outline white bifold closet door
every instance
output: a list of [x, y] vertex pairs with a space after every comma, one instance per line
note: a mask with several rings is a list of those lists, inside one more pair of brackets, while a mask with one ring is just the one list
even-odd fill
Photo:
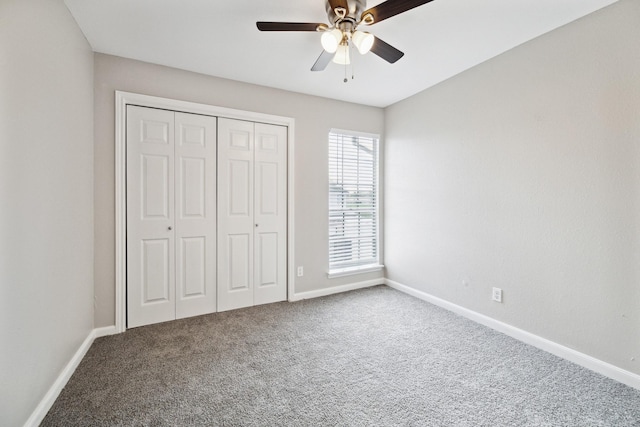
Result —
[[286, 300], [287, 294], [287, 235], [287, 182], [287, 127], [220, 118], [218, 126], [218, 311]]
[[216, 118], [142, 107], [127, 106], [127, 327], [133, 327], [214, 312], [216, 305]]

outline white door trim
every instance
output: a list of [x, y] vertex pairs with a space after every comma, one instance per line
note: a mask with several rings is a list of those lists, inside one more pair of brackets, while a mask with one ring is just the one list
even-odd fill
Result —
[[135, 105], [152, 108], [157, 108], [196, 114], [200, 114], [286, 126], [288, 130], [287, 179], [287, 264], [287, 281], [288, 287], [287, 294], [288, 300], [292, 300], [295, 294], [294, 225], [294, 150], [295, 120], [291, 118], [214, 106], [120, 91], [115, 91], [115, 227], [116, 231], [115, 242], [115, 324], [116, 334], [126, 331], [126, 105]]

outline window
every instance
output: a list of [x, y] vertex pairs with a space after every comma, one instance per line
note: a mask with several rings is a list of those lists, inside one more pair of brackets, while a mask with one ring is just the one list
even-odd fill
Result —
[[381, 268], [379, 256], [378, 192], [378, 136], [345, 131], [331, 130], [329, 140], [329, 275], [336, 275], [376, 268]]

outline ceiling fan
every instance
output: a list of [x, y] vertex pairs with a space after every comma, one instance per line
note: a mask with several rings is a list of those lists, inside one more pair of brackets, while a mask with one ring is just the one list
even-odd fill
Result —
[[257, 22], [257, 28], [261, 31], [310, 31], [322, 33], [321, 41], [323, 50], [311, 69], [313, 71], [323, 71], [331, 61], [345, 65], [350, 64], [349, 44], [353, 43], [360, 53], [364, 54], [370, 51], [390, 63], [394, 63], [402, 57], [404, 53], [375, 36], [365, 31], [358, 30], [358, 26], [369, 26], [429, 2], [433, 0], [388, 0], [366, 10], [366, 0], [326, 0], [326, 6], [327, 14], [330, 25], [322, 23], [274, 22]]

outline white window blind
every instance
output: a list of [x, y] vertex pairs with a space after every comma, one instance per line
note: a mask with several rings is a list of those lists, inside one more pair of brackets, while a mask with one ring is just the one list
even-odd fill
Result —
[[363, 268], [379, 265], [378, 188], [378, 137], [333, 130], [329, 133], [329, 263], [330, 273]]

